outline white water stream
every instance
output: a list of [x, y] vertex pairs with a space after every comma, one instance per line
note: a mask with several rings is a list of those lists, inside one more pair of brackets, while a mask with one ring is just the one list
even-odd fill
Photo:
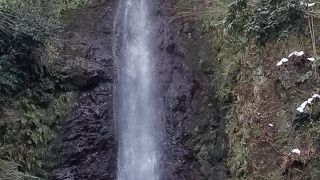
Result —
[[157, 108], [154, 95], [154, 81], [152, 53], [149, 47], [150, 41], [150, 23], [148, 19], [148, 4], [152, 1], [144, 0], [121, 0], [119, 6], [115, 26], [116, 31], [115, 53], [115, 59], [117, 66], [117, 74], [118, 78], [116, 83], [115, 92], [116, 93], [114, 101], [116, 110], [115, 115], [115, 119], [119, 143], [117, 180], [160, 180], [159, 163], [160, 154], [159, 140], [161, 129], [159, 125], [159, 118], [157, 118]]

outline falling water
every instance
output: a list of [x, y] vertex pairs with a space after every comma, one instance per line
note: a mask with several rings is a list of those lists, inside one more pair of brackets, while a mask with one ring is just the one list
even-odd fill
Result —
[[148, 4], [152, 1], [144, 0], [122, 0], [119, 5], [115, 25], [115, 35], [114, 53], [117, 69], [117, 74], [118, 78], [116, 83], [114, 100], [115, 108], [115, 118], [119, 143], [117, 180], [156, 180], [160, 179], [159, 165], [158, 161], [160, 157], [159, 142], [160, 133], [158, 114], [154, 96], [155, 86], [153, 75], [153, 69], [154, 65], [150, 48], [150, 23], [148, 19]]

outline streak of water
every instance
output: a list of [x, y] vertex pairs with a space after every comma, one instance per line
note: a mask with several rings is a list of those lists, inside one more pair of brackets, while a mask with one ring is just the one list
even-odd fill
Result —
[[[160, 179], [159, 165], [160, 151], [159, 145], [160, 129], [158, 125], [157, 111], [153, 89], [154, 80], [152, 71], [153, 67], [152, 54], [148, 44], [150, 43], [148, 16], [148, 0], [122, 0], [119, 5], [116, 21], [115, 26], [117, 25], [116, 31], [122, 31], [116, 35], [115, 51], [116, 63], [118, 67], [118, 78], [115, 89], [117, 94], [114, 99], [116, 111], [115, 115], [115, 119], [117, 126], [117, 131], [119, 142], [118, 165], [117, 180], [156, 180]], [[119, 23], [123, 25], [117, 26]]]

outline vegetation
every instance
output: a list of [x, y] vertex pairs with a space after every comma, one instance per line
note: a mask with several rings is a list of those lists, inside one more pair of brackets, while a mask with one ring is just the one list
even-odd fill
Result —
[[[296, 50], [304, 50], [309, 57], [317, 54], [319, 44], [318, 29], [318, 5], [308, 7], [308, 1], [292, 0], [233, 0], [227, 1], [217, 0], [204, 12], [202, 6], [196, 7], [184, 6], [181, 12], [172, 17], [172, 21], [183, 19], [187, 21], [193, 21], [203, 17], [203, 27], [205, 38], [210, 40], [215, 56], [213, 60], [215, 76], [213, 80], [217, 97], [209, 98], [223, 103], [223, 110], [229, 110], [226, 117], [230, 148], [228, 164], [232, 176], [236, 179], [285, 179], [307, 177], [315, 179], [319, 176], [318, 172], [320, 161], [319, 152], [320, 124], [319, 119], [320, 109], [318, 108], [319, 102], [315, 102], [302, 113], [297, 112], [296, 108], [307, 98], [314, 93], [319, 93], [320, 82], [319, 75], [319, 59], [312, 63], [295, 63], [299, 62], [307, 62], [305, 57], [293, 59], [286, 67], [276, 68], [276, 62]], [[62, 75], [50, 73], [40, 61], [50, 61], [48, 42], [61, 30], [60, 18], [65, 11], [85, 5], [89, 0], [0, 0], [0, 146], [0, 179], [35, 179], [46, 176], [44, 161], [50, 148], [49, 145], [59, 125], [61, 118], [65, 116], [75, 94], [66, 91], [58, 85]], [[201, 137], [193, 142], [201, 151], [198, 158], [204, 162], [209, 161], [208, 155], [213, 146], [204, 150]], [[292, 154], [292, 148], [298, 148], [302, 151], [301, 155]], [[196, 133], [203, 134], [207, 133], [198, 129]], [[185, 4], [184, 0], [175, 2]]]
[[59, 0], [1, 0], [0, 5], [0, 73], [5, 75], [0, 78], [0, 96], [2, 101], [6, 101], [11, 96], [25, 88], [28, 83], [28, 80], [36, 80], [41, 72], [41, 67], [38, 67], [37, 60], [34, 56], [33, 51], [34, 49], [45, 45], [47, 40], [58, 32], [60, 28], [59, 20], [63, 11], [81, 6], [85, 4], [88, 0], [71, 0], [67, 1]]
[[[26, 172], [30, 172], [40, 177], [45, 177], [46, 173], [44, 170], [49, 167], [47, 161], [45, 165], [45, 157], [49, 155], [50, 150], [49, 143], [53, 140], [55, 132], [59, 126], [61, 118], [65, 116], [71, 104], [73, 97], [72, 93], [60, 94], [60, 97], [53, 98], [48, 106], [49, 107], [42, 107], [34, 104], [31, 97], [25, 97], [21, 100], [14, 103], [12, 108], [6, 109], [4, 122], [1, 118], [1, 125], [0, 127], [2, 136], [1, 140], [0, 155], [4, 160], [11, 162], [15, 162], [17, 167], [19, 167], [19, 172], [14, 173]], [[0, 169], [4, 167], [0, 165]]]
[[244, 35], [248, 38], [255, 40], [258, 44], [264, 44], [268, 41], [281, 38], [286, 37], [291, 34], [295, 34], [296, 35], [305, 33], [307, 28], [307, 21], [305, 21], [305, 12], [307, 7], [300, 5], [300, 1], [296, 0], [276, 1], [278, 0], [266, 0], [258, 1], [258, 3], [251, 3], [247, 0], [236, 0], [228, 6], [228, 12], [224, 20], [224, 24], [228, 32], [237, 35]]
[[[311, 179], [318, 177], [318, 164], [320, 160], [317, 154], [319, 134], [319, 111], [317, 101], [305, 113], [300, 113], [295, 109], [307, 98], [313, 94], [319, 92], [319, 62], [316, 56], [316, 61], [312, 63], [305, 61], [307, 57], [311, 57], [316, 54], [319, 45], [317, 41], [318, 35], [317, 19], [318, 5], [308, 6], [296, 0], [275, 1], [271, 0], [254, 1], [244, 0], [233, 0], [228, 6], [222, 2], [216, 3], [208, 10], [208, 14], [204, 19], [204, 28], [206, 35], [210, 40], [215, 53], [214, 62], [216, 76], [214, 83], [217, 88], [217, 98], [224, 102], [225, 97], [234, 97], [229, 107], [229, 111], [226, 117], [230, 151], [229, 154], [228, 163], [233, 179], [303, 179], [307, 177]], [[278, 68], [275, 63], [295, 50], [302, 50], [307, 54], [302, 58], [295, 58], [284, 67]], [[302, 153], [298, 156], [290, 151], [295, 148], [299, 148]], [[217, 13], [216, 9], [224, 10]], [[307, 63], [298, 63], [303, 61]]]
[[0, 106], [0, 179], [38, 179], [28, 174], [32, 174], [42, 178], [46, 176], [44, 161], [50, 148], [49, 145], [60, 123], [60, 119], [64, 117], [68, 110], [74, 94], [66, 91], [59, 87], [59, 74], [51, 74], [41, 61], [50, 61], [51, 55], [47, 54], [46, 47], [51, 38], [55, 37], [61, 30], [60, 18], [65, 11], [85, 5], [89, 0], [0, 0]]
[[254, 41], [259, 44], [262, 45], [269, 41], [282, 39], [291, 35], [306, 35], [308, 32], [308, 21], [306, 21], [306, 17], [310, 14], [311, 10], [306, 6], [301, 4], [301, 1], [295, 0], [287, 0], [283, 1], [271, 0], [262, 0], [257, 2], [248, 0], [235, 0], [230, 2], [230, 4], [222, 1], [216, 1], [212, 7], [208, 8], [206, 17], [205, 15], [205, 28], [207, 29], [222, 28], [229, 34], [239, 39], [246, 39], [246, 41]]

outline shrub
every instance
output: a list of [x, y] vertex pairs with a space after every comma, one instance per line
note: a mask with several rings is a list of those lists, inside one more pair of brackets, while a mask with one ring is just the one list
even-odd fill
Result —
[[281, 38], [282, 36], [286, 36], [290, 33], [298, 34], [302, 34], [306, 32], [307, 26], [307, 22], [305, 18], [305, 13], [303, 9], [300, 4], [300, 1], [294, 0], [287, 0], [283, 1], [273, 0], [262, 0], [257, 6], [259, 7], [254, 9], [253, 14], [249, 22], [246, 26], [246, 30], [248, 35], [258, 42], [263, 44], [269, 40], [272, 40], [276, 38]]
[[0, 99], [0, 103], [2, 100], [2, 102], [6, 100], [5, 94], [6, 95], [11, 95], [20, 90], [24, 87], [21, 85], [25, 83], [23, 82], [28, 79], [28, 75], [23, 72], [24, 71], [19, 70], [17, 66], [13, 64], [12, 63], [12, 57], [3, 55], [5, 56], [0, 56], [0, 75], [1, 73], [0, 80], [0, 94], [3, 98], [4, 99]]
[[227, 31], [231, 34], [238, 36], [244, 36], [249, 39], [252, 39], [259, 44], [265, 44], [267, 41], [277, 39], [290, 34], [305, 34], [307, 27], [307, 22], [305, 16], [306, 7], [300, 4], [300, 1], [296, 0], [285, 0], [281, 1], [277, 0], [262, 0], [257, 3], [252, 3], [248, 0], [236, 0], [229, 5], [226, 17], [224, 20], [224, 25]]
[[59, 31], [60, 27], [59, 20], [62, 12], [69, 9], [73, 9], [80, 6], [82, 6], [89, 0], [0, 0], [0, 75], [1, 73], [0, 82], [0, 102], [6, 97], [13, 95], [21, 90], [27, 80], [34, 72], [28, 68], [37, 66], [36, 60], [31, 56], [33, 49], [45, 44], [48, 38], [55, 35]]
[[[54, 88], [55, 77], [53, 77], [40, 66], [37, 58], [34, 54], [34, 50], [44, 46], [50, 38], [60, 31], [60, 16], [63, 11], [81, 6], [85, 4], [88, 0], [0, 0], [0, 116], [0, 157], [0, 179], [35, 179], [31, 176], [27, 176], [28, 172], [45, 177], [44, 167], [45, 157], [54, 134], [60, 119], [64, 114], [69, 106], [68, 94], [64, 97], [54, 98], [55, 93]], [[1, 108], [4, 103], [8, 104], [8, 100], [26, 88], [25, 93], [19, 93], [23, 95], [12, 102], [10, 108]], [[60, 110], [61, 106], [65, 108]]]

